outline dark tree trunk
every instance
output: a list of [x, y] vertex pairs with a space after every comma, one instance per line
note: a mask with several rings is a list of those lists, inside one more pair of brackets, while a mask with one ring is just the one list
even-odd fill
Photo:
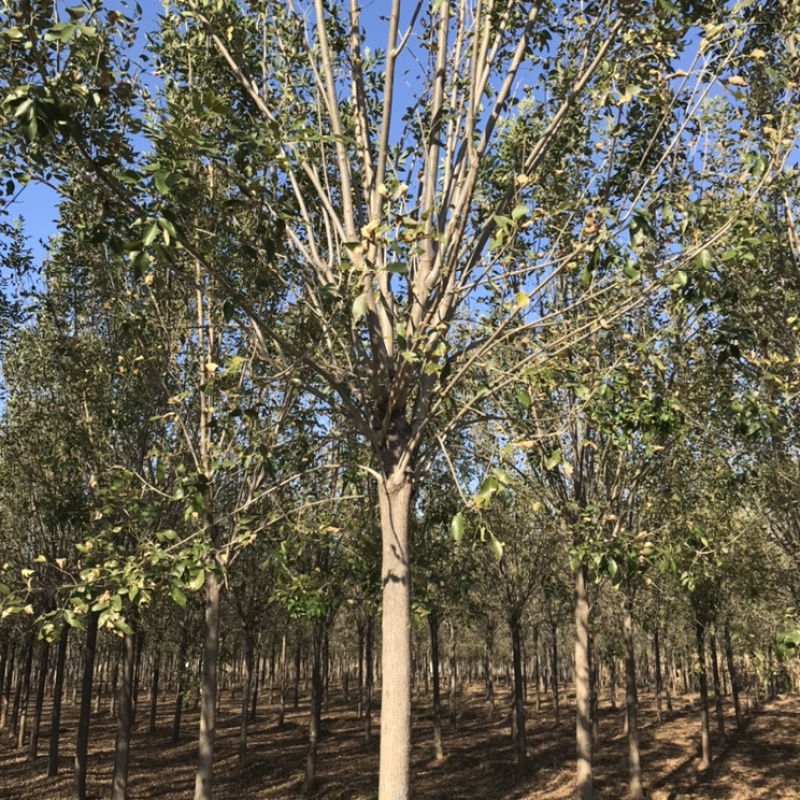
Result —
[[255, 638], [249, 634], [246, 638], [245, 669], [242, 694], [239, 751], [239, 762], [242, 767], [247, 764], [247, 747], [249, 712], [252, 687], [254, 682]]
[[655, 690], [656, 712], [656, 721], [658, 725], [662, 724], [663, 720], [662, 701], [663, 687], [659, 630], [658, 622], [656, 620], [653, 637], [653, 648], [655, 671]]
[[22, 680], [18, 684], [15, 699], [13, 714], [13, 732], [16, 738], [16, 748], [21, 750], [24, 746], [27, 723], [27, 716], [30, 694], [30, 686], [33, 658], [33, 645], [32, 641], [27, 644], [22, 676]]
[[731, 640], [729, 624], [726, 622], [724, 628], [724, 637], [725, 653], [728, 672], [730, 679], [732, 696], [736, 718], [737, 729], [741, 729], [743, 724], [742, 714], [739, 691], [739, 677], [735, 665]]
[[518, 618], [512, 617], [509, 621], [512, 643], [512, 654], [514, 679], [512, 712], [516, 759], [517, 780], [522, 781], [527, 777], [527, 748], [522, 659], [521, 622]]
[[90, 612], [87, 616], [86, 631], [84, 650], [84, 663], [77, 740], [74, 767], [74, 773], [76, 800], [86, 800], [86, 783], [88, 764], [88, 750], [94, 667], [96, 653], [99, 612]]
[[440, 685], [440, 674], [439, 631], [440, 621], [437, 613], [433, 612], [428, 616], [431, 644], [432, 685], [434, 758], [438, 761], [443, 759], [441, 708]]
[[700, 691], [701, 735], [701, 759], [698, 769], [702, 771], [709, 770], [711, 763], [711, 755], [709, 721], [709, 711], [705, 648], [705, 626], [699, 619], [695, 625], [698, 662], [698, 675]]
[[52, 698], [52, 709], [48, 759], [48, 777], [55, 777], [59, 771], [59, 742], [61, 718], [61, 710], [63, 694], [65, 665], [69, 631], [69, 626], [64, 624], [61, 629], [56, 659], [55, 676]]
[[449, 723], [452, 729], [457, 727], [457, 681], [458, 677], [457, 670], [457, 630], [454, 622], [450, 620], [449, 627], [450, 631], [449, 652], [449, 703], [448, 707]]
[[13, 683], [13, 676], [15, 664], [16, 648], [16, 642], [11, 641], [10, 652], [7, 657], [6, 662], [5, 680], [4, 684], [0, 684], [0, 690], [2, 695], [0, 698], [0, 729], [4, 729], [8, 721], [8, 713], [10, 704], [11, 690]]
[[716, 644], [716, 626], [711, 632], [709, 638], [709, 645], [712, 667], [712, 677], [715, 705], [715, 711], [718, 734], [721, 740], [725, 740], [726, 736], [720, 679], [720, 674], [718, 662], [718, 656]]
[[32, 722], [28, 753], [28, 760], [36, 760], [38, 757], [38, 749], [39, 737], [46, 685], [48, 675], [49, 653], [49, 642], [43, 641], [41, 649], [38, 670], [38, 680], [35, 704], [35, 709]]
[[641, 762], [638, 729], [638, 707], [632, 615], [632, 599], [626, 595], [623, 607], [623, 640], [625, 648], [626, 692], [626, 708], [629, 763], [629, 795], [632, 800], [644, 800], [644, 793], [641, 776]]
[[172, 724], [171, 741], [173, 745], [179, 743], [183, 707], [186, 688], [187, 656], [187, 646], [186, 633], [184, 629], [181, 641], [178, 657], [175, 701]]
[[148, 731], [151, 734], [155, 733], [157, 727], [158, 699], [160, 675], [160, 655], [157, 650], [154, 655], [151, 686]]
[[316, 787], [316, 780], [318, 757], [318, 748], [321, 725], [321, 717], [324, 689], [322, 671], [324, 633], [315, 627], [312, 636], [311, 671], [311, 691], [308, 748], [306, 762], [306, 770], [302, 790], [304, 796], [312, 793]]
[[216, 705], [218, 692], [217, 671], [217, 663], [219, 648], [219, 630], [221, 593], [220, 578], [210, 569], [205, 576], [205, 631], [202, 667], [202, 685], [198, 747], [198, 756], [194, 800], [212, 800], [214, 755], [216, 727]]
[[551, 660], [551, 686], [553, 697], [553, 705], [555, 721], [557, 725], [560, 720], [560, 709], [558, 679], [558, 657], [557, 628], [553, 624], [551, 629], [552, 635]]
[[369, 747], [372, 743], [372, 713], [374, 682], [373, 652], [374, 638], [374, 623], [371, 616], [367, 619], [366, 630], [365, 653], [365, 664], [366, 668], [365, 683], [364, 724], [364, 731], [365, 745]]
[[118, 690], [116, 738], [114, 766], [112, 788], [112, 800], [126, 800], [127, 793], [131, 731], [133, 720], [132, 712], [134, 671], [136, 638], [134, 633], [129, 633], [124, 636], [121, 660], [121, 677]]

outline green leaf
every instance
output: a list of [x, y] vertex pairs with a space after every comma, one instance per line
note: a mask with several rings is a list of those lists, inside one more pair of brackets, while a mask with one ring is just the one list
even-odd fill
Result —
[[547, 470], [551, 470], [557, 467], [561, 463], [562, 459], [562, 452], [561, 448], [556, 448], [551, 454], [545, 461], [545, 467]]
[[223, 306], [223, 316], [226, 323], [230, 323], [234, 316], [235, 310], [235, 305], [232, 300], [229, 298], [224, 301]]
[[681, 270], [678, 270], [673, 277], [669, 285], [671, 290], [676, 291], [686, 286], [688, 282], [688, 277], [687, 273]]
[[362, 293], [354, 300], [352, 308], [352, 317], [354, 322], [356, 322], [367, 314], [368, 306], [368, 299], [366, 293]]
[[529, 208], [523, 203], [518, 203], [511, 212], [512, 221], [513, 220], [515, 221], [521, 218], [530, 214]]
[[453, 518], [451, 522], [451, 533], [454, 539], [458, 543], [460, 543], [463, 537], [464, 531], [464, 520], [462, 512], [458, 512]]
[[158, 221], [154, 220], [148, 224], [143, 235], [143, 246], [147, 247], [156, 239], [159, 229]]
[[495, 558], [498, 562], [502, 560], [503, 554], [503, 550], [504, 546], [501, 542], [497, 540], [493, 533], [489, 532], [489, 546]]
[[175, 176], [170, 172], [163, 170], [159, 170], [154, 173], [153, 178], [156, 190], [163, 196], [168, 196], [171, 192], [176, 182]]
[[711, 270], [713, 263], [713, 258], [711, 252], [707, 249], [703, 249], [697, 256], [694, 263], [695, 267], [702, 270], [707, 271]]
[[182, 608], [186, 606], [187, 600], [185, 595], [181, 589], [177, 586], [173, 586], [170, 595], [173, 600], [178, 606]]
[[516, 293], [514, 298], [516, 307], [522, 309], [526, 308], [530, 302], [530, 298], [528, 294], [522, 291]]

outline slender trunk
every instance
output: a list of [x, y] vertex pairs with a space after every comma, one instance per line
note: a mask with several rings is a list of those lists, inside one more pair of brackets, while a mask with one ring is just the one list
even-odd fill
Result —
[[695, 625], [698, 661], [698, 674], [700, 690], [701, 736], [701, 758], [698, 768], [701, 771], [709, 770], [711, 763], [711, 754], [709, 724], [708, 692], [705, 653], [705, 626], [699, 619]]
[[560, 703], [558, 681], [558, 656], [557, 627], [553, 623], [552, 628], [551, 667], [551, 675], [550, 675], [553, 700], [554, 715], [556, 724], [560, 722]]
[[356, 718], [360, 720], [363, 710], [364, 674], [364, 635], [365, 625], [359, 624], [357, 629], [358, 641], [358, 690], [357, 703]]
[[722, 698], [720, 680], [720, 676], [716, 643], [716, 626], [710, 633], [709, 640], [709, 644], [712, 667], [712, 678], [715, 706], [715, 711], [718, 734], [721, 740], [725, 740], [726, 736]]
[[298, 637], [295, 647], [294, 660], [294, 667], [293, 708], [295, 709], [299, 708], [299, 698], [301, 675], [301, 644]]
[[180, 732], [184, 700], [186, 689], [186, 673], [188, 665], [187, 658], [187, 648], [186, 633], [184, 630], [178, 655], [176, 691], [172, 727], [171, 740], [172, 744], [178, 744], [180, 737]]
[[653, 639], [653, 644], [655, 671], [655, 688], [656, 710], [656, 721], [659, 726], [663, 723], [662, 701], [663, 685], [659, 629], [658, 621], [656, 621]]
[[279, 729], [283, 729], [285, 722], [285, 717], [287, 693], [287, 633], [284, 631], [282, 638], [281, 656], [280, 665], [281, 680], [280, 685], [280, 704], [278, 725]]
[[378, 487], [382, 538], [382, 581], [383, 587], [381, 676], [382, 681], [380, 755], [379, 762], [379, 800], [408, 800], [410, 793], [411, 702], [410, 570], [408, 525], [413, 484], [408, 476], [395, 473], [391, 477], [381, 480]]
[[439, 619], [436, 613], [432, 612], [428, 618], [430, 632], [431, 646], [432, 688], [433, 712], [434, 756], [437, 761], [443, 760], [441, 709], [440, 687], [439, 640]]
[[365, 664], [366, 668], [365, 685], [364, 726], [365, 745], [370, 746], [372, 742], [372, 718], [374, 679], [373, 657], [374, 637], [373, 618], [369, 617], [366, 625]]
[[736, 718], [737, 729], [741, 729], [743, 724], [742, 713], [739, 692], [739, 677], [735, 665], [731, 640], [729, 624], [726, 622], [724, 628], [724, 642], [727, 667], [730, 678], [732, 696]]
[[151, 734], [155, 733], [157, 726], [158, 700], [160, 673], [160, 655], [156, 650], [154, 657], [150, 697], [149, 719], [148, 732]]
[[450, 620], [449, 627], [450, 632], [449, 651], [449, 704], [448, 709], [449, 721], [451, 728], [457, 728], [457, 681], [458, 677], [457, 670], [457, 633], [455, 623]]
[[38, 680], [35, 704], [34, 716], [32, 722], [28, 753], [28, 760], [36, 760], [38, 757], [38, 749], [39, 737], [46, 685], [48, 674], [49, 650], [49, 642], [44, 641], [41, 648], [38, 670]]
[[16, 735], [16, 748], [20, 750], [24, 748], [30, 693], [30, 688], [33, 657], [33, 645], [32, 640], [27, 646], [21, 684], [18, 685], [17, 694], [15, 698], [14, 725], [13, 729]]
[[533, 625], [533, 678], [535, 689], [535, 709], [538, 715], [541, 711], [541, 698], [540, 675], [539, 642], [539, 624]]
[[629, 760], [629, 795], [632, 800], [644, 800], [644, 793], [641, 776], [641, 765], [638, 729], [638, 707], [632, 615], [632, 600], [630, 596], [626, 595], [623, 606], [623, 622], [622, 629], [625, 652], [627, 732]]
[[112, 791], [112, 800], [126, 800], [127, 793], [131, 731], [133, 721], [132, 710], [136, 636], [133, 632], [124, 635], [121, 662], [121, 677], [118, 690], [116, 739]]
[[263, 678], [263, 669], [259, 669], [259, 661], [264, 667], [266, 656], [256, 653], [254, 662], [255, 666], [252, 681], [251, 698], [248, 718], [250, 722], [255, 722], [256, 718], [258, 697], [260, 692]]
[[576, 638], [575, 643], [576, 734], [577, 756], [576, 781], [580, 800], [593, 800], [592, 752], [590, 708], [591, 701], [589, 651], [589, 609], [586, 568], [581, 564], [574, 572]]
[[219, 645], [219, 623], [221, 590], [219, 577], [211, 570], [207, 570], [205, 577], [205, 635], [203, 651], [202, 678], [202, 686], [198, 748], [198, 756], [194, 800], [212, 800], [213, 784], [213, 767], [216, 726], [217, 674], [217, 664]]
[[617, 710], [617, 657], [611, 657], [609, 665], [610, 699], [611, 708], [615, 711]]
[[59, 744], [61, 717], [61, 710], [63, 694], [65, 665], [70, 626], [63, 624], [60, 634], [56, 658], [55, 676], [52, 694], [52, 708], [48, 758], [48, 777], [55, 777], [59, 770]]
[[527, 751], [524, 694], [522, 660], [521, 621], [513, 616], [509, 621], [512, 643], [512, 653], [514, 678], [512, 714], [515, 745], [517, 778], [519, 782], [527, 777]]
[[7, 664], [4, 685], [0, 686], [2, 690], [2, 696], [0, 699], [0, 729], [5, 729], [8, 719], [8, 715], [15, 662], [16, 650], [16, 642], [12, 641], [9, 654], [7, 658]]
[[254, 681], [255, 640], [252, 636], [248, 636], [246, 642], [245, 665], [245, 670], [242, 693], [240, 732], [239, 751], [239, 762], [241, 766], [246, 765], [247, 753], [248, 726], [251, 688]]
[[311, 672], [311, 689], [308, 748], [306, 760], [306, 770], [302, 790], [303, 795], [311, 794], [316, 786], [317, 760], [321, 721], [321, 715], [324, 689], [322, 671], [323, 651], [323, 642], [324, 636], [316, 625], [312, 635]]
[[86, 784], [88, 761], [88, 749], [94, 666], [96, 651], [99, 612], [90, 612], [87, 616], [86, 633], [84, 648], [84, 664], [76, 750], [74, 765], [74, 775], [76, 800], [86, 800]]

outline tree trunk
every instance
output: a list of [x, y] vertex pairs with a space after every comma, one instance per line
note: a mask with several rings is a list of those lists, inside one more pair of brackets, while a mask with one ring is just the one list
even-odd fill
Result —
[[59, 771], [59, 744], [61, 717], [61, 709], [63, 693], [65, 664], [69, 632], [70, 627], [64, 623], [60, 632], [55, 669], [55, 680], [52, 695], [52, 708], [48, 758], [48, 777], [56, 777]]
[[535, 689], [535, 709], [537, 714], [541, 712], [541, 688], [540, 683], [541, 677], [540, 673], [539, 642], [539, 626], [537, 623], [533, 628], [533, 678]]
[[183, 707], [186, 688], [187, 650], [186, 632], [184, 628], [178, 655], [176, 691], [172, 725], [171, 742], [176, 745], [179, 741]]
[[716, 626], [709, 636], [709, 643], [712, 668], [712, 677], [715, 705], [715, 711], [718, 734], [721, 740], [724, 741], [726, 736], [722, 698], [720, 682], [720, 676], [716, 643]]
[[523, 681], [521, 629], [521, 621], [517, 618], [511, 617], [509, 621], [512, 643], [512, 653], [514, 680], [512, 714], [516, 756], [517, 781], [523, 781], [527, 775], [527, 751], [524, 692]]
[[116, 739], [112, 791], [112, 800], [126, 800], [127, 792], [131, 731], [133, 720], [132, 710], [136, 636], [133, 632], [124, 635], [121, 662], [121, 678], [118, 689]]
[[742, 713], [739, 692], [739, 677], [735, 665], [731, 640], [729, 623], [726, 622], [724, 628], [724, 639], [725, 653], [728, 672], [730, 679], [732, 696], [736, 718], [737, 729], [741, 729], [743, 724]]
[[242, 693], [239, 752], [239, 764], [242, 766], [246, 765], [247, 757], [247, 746], [250, 699], [254, 678], [255, 642], [253, 635], [246, 636], [245, 670]]
[[155, 733], [157, 726], [158, 700], [160, 673], [160, 655], [158, 651], [154, 653], [149, 702], [149, 709], [148, 732], [151, 734]]
[[5, 675], [5, 683], [0, 688], [2, 691], [2, 697], [0, 697], [0, 729], [4, 729], [8, 721], [8, 712], [10, 703], [11, 689], [13, 682], [13, 676], [15, 664], [16, 648], [16, 642], [12, 641], [9, 654], [7, 658], [7, 663]]
[[623, 604], [623, 621], [622, 630], [625, 653], [627, 730], [629, 761], [629, 795], [632, 800], [644, 800], [644, 793], [641, 777], [641, 765], [638, 729], [638, 706], [632, 616], [632, 599], [627, 594]]
[[705, 652], [705, 626], [699, 619], [695, 624], [698, 661], [698, 674], [700, 690], [701, 734], [701, 758], [698, 768], [701, 771], [709, 770], [711, 763], [711, 756], [709, 722], [708, 693]]
[[458, 677], [457, 662], [457, 630], [454, 622], [450, 620], [449, 625], [450, 634], [449, 651], [449, 702], [448, 709], [449, 723], [452, 729], [457, 727], [457, 681]]
[[433, 612], [428, 616], [431, 644], [432, 688], [433, 712], [434, 756], [437, 761], [443, 760], [441, 709], [440, 684], [439, 641], [439, 628], [440, 622], [437, 614]]
[[205, 635], [203, 651], [202, 676], [202, 686], [198, 748], [198, 756], [194, 800], [212, 800], [213, 784], [213, 767], [216, 726], [217, 676], [217, 664], [219, 645], [219, 623], [221, 590], [219, 577], [211, 570], [205, 573]]
[[404, 474], [396, 473], [378, 482], [382, 542], [382, 580], [383, 588], [381, 676], [382, 680], [380, 751], [379, 765], [379, 800], [409, 800], [410, 785], [411, 713], [410, 567], [408, 526], [412, 491], [412, 480]]
[[324, 689], [322, 672], [323, 650], [324, 635], [316, 624], [312, 634], [311, 673], [311, 691], [309, 725], [309, 734], [305, 776], [301, 792], [306, 796], [312, 793], [316, 787], [317, 760], [321, 721], [321, 715]]
[[366, 669], [365, 686], [364, 727], [365, 745], [370, 746], [372, 742], [372, 715], [374, 683], [373, 653], [374, 643], [374, 623], [371, 615], [367, 620], [366, 628], [365, 663]]
[[550, 675], [553, 700], [554, 715], [556, 724], [560, 722], [560, 703], [558, 681], [558, 656], [557, 627], [553, 623], [552, 629], [551, 666], [551, 675]]
[[28, 760], [36, 760], [38, 757], [38, 746], [45, 692], [48, 674], [49, 650], [49, 642], [44, 641], [41, 648], [38, 670], [38, 680], [35, 704], [34, 716], [32, 722], [28, 753]]
[[280, 686], [280, 701], [278, 725], [279, 729], [283, 729], [285, 722], [285, 717], [287, 694], [287, 635], [285, 630], [282, 639], [280, 666], [280, 673], [281, 677]]
[[660, 642], [658, 621], [656, 621], [653, 639], [653, 644], [655, 671], [655, 688], [656, 710], [656, 720], [658, 725], [661, 725], [663, 720], [662, 705], [663, 681], [662, 675]]
[[87, 616], [87, 625], [84, 649], [84, 663], [76, 751], [74, 765], [74, 773], [76, 800], [86, 800], [86, 784], [88, 761], [88, 749], [94, 666], [96, 650], [99, 612], [90, 612]]
[[19, 751], [24, 747], [27, 724], [27, 719], [30, 696], [30, 688], [33, 657], [33, 642], [31, 641], [27, 646], [21, 684], [18, 685], [17, 698], [15, 698], [14, 723], [14, 731], [16, 734], [16, 747]]
[[[591, 698], [589, 652], [589, 609], [586, 568], [581, 564], [574, 573], [576, 639], [575, 644], [576, 733], [577, 759], [576, 777], [579, 800], [593, 800], [592, 752], [590, 708]], [[554, 677], [554, 688], [558, 680]]]

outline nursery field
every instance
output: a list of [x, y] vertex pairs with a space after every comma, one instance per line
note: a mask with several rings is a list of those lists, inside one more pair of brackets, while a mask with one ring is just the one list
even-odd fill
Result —
[[[564, 709], [557, 724], [550, 704], [545, 701], [540, 712], [529, 709], [528, 728], [529, 777], [517, 781], [506, 688], [501, 686], [493, 719], [479, 687], [468, 687], [459, 696], [456, 728], [444, 723], [444, 760], [433, 759], [430, 704], [425, 696], [415, 698], [413, 726], [412, 790], [415, 800], [566, 800], [571, 797], [575, 745], [572, 713]], [[783, 696], [748, 714], [743, 730], [737, 732], [731, 708], [727, 719], [728, 741], [714, 740], [712, 769], [702, 776], [697, 770], [699, 720], [694, 696], [678, 697], [657, 727], [651, 696], [643, 696], [640, 710], [643, 769], [649, 796], [656, 800], [791, 800], [800, 797], [800, 696]], [[307, 738], [307, 705], [287, 710], [283, 729], [277, 727], [277, 706], [263, 705], [250, 729], [247, 764], [241, 766], [238, 756], [239, 730], [238, 700], [226, 692], [220, 709], [217, 745], [215, 797], [254, 800], [288, 800], [300, 797]], [[372, 745], [364, 744], [364, 721], [356, 718], [356, 705], [332, 694], [323, 722], [316, 797], [325, 800], [370, 800], [377, 796], [379, 717], [375, 715]], [[146, 714], [140, 714], [134, 729], [129, 790], [129, 800], [167, 800], [191, 797], [194, 778], [197, 714], [185, 714], [182, 740], [175, 746], [170, 741], [170, 709], [165, 702], [160, 711], [158, 732], [148, 735]], [[0, 797], [4, 800], [68, 800], [72, 795], [72, 753], [77, 709], [67, 704], [62, 736], [61, 775], [47, 780], [45, 758], [31, 764], [11, 748], [9, 734], [0, 736]], [[601, 705], [595, 760], [595, 792], [597, 800], [621, 800], [626, 797], [627, 747], [623, 731], [623, 712]], [[107, 710], [93, 715], [88, 784], [91, 799], [104, 800], [110, 796], [115, 722]]]

